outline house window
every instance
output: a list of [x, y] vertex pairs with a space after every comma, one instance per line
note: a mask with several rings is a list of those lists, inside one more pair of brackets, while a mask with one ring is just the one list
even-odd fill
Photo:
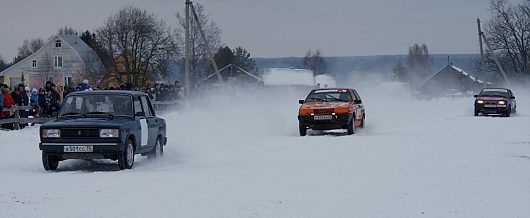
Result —
[[59, 68], [63, 66], [63, 61], [62, 57], [58, 56], [57, 55], [54, 59], [54, 66]]
[[64, 76], [64, 86], [68, 86], [71, 85], [72, 81], [73, 81], [73, 77], [71, 76]]
[[61, 42], [61, 40], [56, 40], [55, 43], [55, 47], [58, 48], [62, 47]]
[[32, 60], [32, 68], [37, 68], [37, 61], [36, 60]]

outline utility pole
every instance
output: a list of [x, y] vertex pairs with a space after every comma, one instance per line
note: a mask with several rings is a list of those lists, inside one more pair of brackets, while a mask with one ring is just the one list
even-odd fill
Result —
[[487, 47], [488, 51], [494, 60], [498, 68], [501, 73], [501, 74], [509, 86], [510, 82], [502, 66], [495, 53], [491, 48], [489, 42], [488, 44], [487, 38], [486, 38], [484, 33], [481, 34], [481, 35]]
[[480, 73], [479, 75], [483, 76], [483, 73], [485, 69], [484, 51], [483, 48], [482, 36], [483, 34], [481, 30], [481, 22], [479, 18], [477, 18], [478, 32], [479, 39], [480, 55]]
[[189, 95], [191, 87], [190, 80], [190, 47], [189, 43], [190, 37], [190, 25], [189, 12], [191, 3], [190, 0], [186, 0], [185, 5], [185, 35], [185, 64], [184, 83], [185, 95], [186, 99], [189, 99]]
[[215, 72], [215, 73], [217, 76], [221, 87], [224, 87], [224, 84], [223, 79], [220, 73], [217, 65], [215, 61], [214, 56], [211, 50], [211, 48], [205, 35], [200, 22], [198, 18], [197, 14], [193, 5], [194, 4], [189, 4], [189, 6], [194, 17], [196, 22], [197, 27], [203, 40], [203, 42], [206, 48], [208, 57], [209, 57], [210, 61], [214, 68]]

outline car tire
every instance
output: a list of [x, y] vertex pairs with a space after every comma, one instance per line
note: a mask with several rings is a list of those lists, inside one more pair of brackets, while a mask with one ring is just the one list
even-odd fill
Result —
[[474, 112], [474, 116], [479, 116], [479, 109], [478, 111], [475, 107]]
[[505, 112], [504, 116], [506, 117], [510, 117], [511, 115], [511, 111], [509, 110]]
[[360, 128], [364, 128], [365, 126], [365, 117], [364, 115], [361, 121]]
[[42, 152], [42, 160], [43, 166], [46, 171], [55, 170], [58, 168], [59, 161], [57, 157], [48, 155], [46, 153]]
[[118, 165], [121, 170], [127, 169], [131, 169], [133, 167], [134, 161], [134, 145], [132, 141], [133, 140], [128, 139], [126, 144], [123, 153], [119, 155], [118, 160]]
[[355, 118], [353, 118], [349, 123], [348, 125], [347, 132], [348, 135], [351, 135], [355, 133]]
[[147, 156], [149, 160], [154, 160], [163, 156], [163, 146], [160, 141], [160, 138], [157, 138], [154, 150], [147, 155]]
[[300, 123], [299, 128], [299, 132], [300, 136], [306, 136], [307, 132], [307, 127], [305, 125], [301, 125]]

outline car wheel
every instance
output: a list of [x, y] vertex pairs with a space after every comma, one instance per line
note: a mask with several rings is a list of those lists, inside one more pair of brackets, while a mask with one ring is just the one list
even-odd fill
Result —
[[348, 125], [347, 132], [348, 135], [351, 135], [355, 133], [355, 118], [353, 118], [349, 123]]
[[299, 132], [300, 136], [306, 136], [307, 132], [307, 127], [305, 125], [301, 125], [300, 123], [299, 128]]
[[361, 121], [360, 128], [364, 128], [365, 126], [365, 117], [364, 115]]
[[58, 166], [59, 162], [58, 158], [53, 156], [48, 155], [43, 152], [42, 153], [42, 160], [43, 166], [46, 171], [52, 170], [56, 170]]
[[128, 140], [126, 144], [126, 145], [125, 149], [123, 153], [119, 155], [118, 160], [118, 164], [120, 169], [122, 170], [127, 169], [131, 169], [134, 163], [134, 146], [132, 141], [130, 140]]
[[160, 142], [160, 138], [158, 138], [156, 142], [154, 150], [147, 156], [149, 160], [153, 160], [163, 156], [163, 146]]
[[474, 116], [478, 116], [479, 115], [479, 111], [475, 109], [474, 112]]
[[505, 112], [504, 116], [506, 117], [510, 117], [511, 115], [511, 111], [509, 110]]

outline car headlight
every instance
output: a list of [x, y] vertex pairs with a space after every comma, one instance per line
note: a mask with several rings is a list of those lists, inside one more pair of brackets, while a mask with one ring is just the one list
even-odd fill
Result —
[[101, 138], [118, 138], [119, 136], [119, 129], [100, 129], [100, 133], [99, 134]]
[[507, 102], [500, 100], [502, 101], [498, 101], [498, 104], [501, 105], [505, 105], [506, 103]]
[[45, 138], [59, 138], [61, 134], [60, 133], [60, 129], [43, 129], [41, 133], [42, 137]]
[[483, 104], [485, 102], [482, 100], [477, 100], [478, 105], [479, 104]]

